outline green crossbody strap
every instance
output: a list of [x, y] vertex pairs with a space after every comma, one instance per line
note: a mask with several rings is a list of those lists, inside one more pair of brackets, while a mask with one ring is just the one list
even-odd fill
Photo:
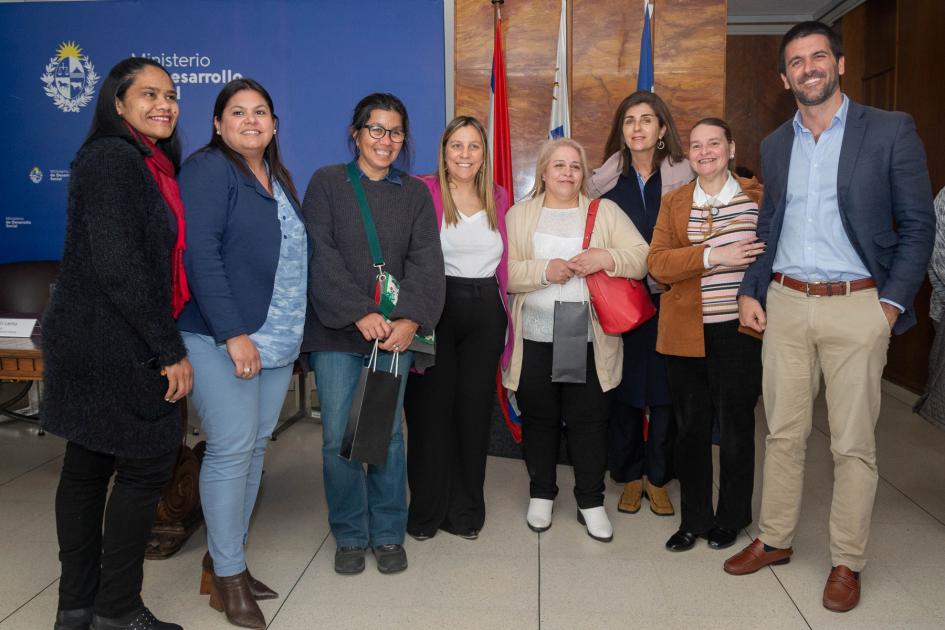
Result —
[[377, 267], [380, 274], [385, 263], [382, 254], [376, 229], [366, 196], [360, 180], [360, 174], [355, 161], [353, 160], [346, 165], [347, 174], [355, 193], [356, 198], [359, 206], [368, 242], [371, 252], [373, 262], [373, 266]]

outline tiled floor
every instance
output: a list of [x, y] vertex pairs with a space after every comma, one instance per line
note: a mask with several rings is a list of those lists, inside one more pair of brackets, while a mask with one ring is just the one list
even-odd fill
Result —
[[[791, 563], [744, 577], [731, 577], [720, 570], [723, 559], [735, 550], [716, 552], [701, 544], [686, 554], [667, 553], [662, 544], [676, 528], [677, 518], [659, 518], [645, 509], [635, 515], [618, 514], [615, 505], [620, 491], [610, 482], [606, 503], [616, 530], [612, 544], [591, 541], [576, 521], [570, 468], [559, 468], [561, 488], [554, 526], [541, 536], [524, 526], [528, 476], [521, 461], [490, 457], [487, 484], [488, 522], [478, 541], [470, 542], [442, 533], [424, 544], [407, 539], [410, 568], [398, 576], [380, 576], [369, 557], [367, 571], [358, 577], [340, 577], [331, 570], [335, 544], [329, 534], [321, 477], [320, 426], [302, 422], [271, 444], [247, 556], [254, 573], [282, 594], [280, 599], [260, 603], [273, 630], [318, 628], [535, 628], [824, 629], [942, 629], [945, 622], [945, 433], [915, 416], [891, 389], [885, 393], [878, 433], [881, 481], [874, 514], [869, 566], [863, 574], [863, 601], [847, 615], [828, 612], [819, 603], [829, 564], [826, 530], [832, 473], [823, 402], [818, 403], [816, 429], [810, 438], [802, 524]], [[33, 630], [50, 627], [55, 613], [58, 570], [53, 501], [64, 443], [54, 436], [39, 437], [26, 424], [0, 424], [0, 629]], [[146, 562], [145, 601], [161, 617], [199, 630], [232, 627], [198, 594], [199, 562], [206, 546], [202, 528], [173, 559]], [[763, 452], [764, 421], [759, 409], [758, 458]], [[758, 509], [760, 470], [756, 475], [755, 514]], [[678, 489], [673, 483], [672, 496], [678, 502]]]

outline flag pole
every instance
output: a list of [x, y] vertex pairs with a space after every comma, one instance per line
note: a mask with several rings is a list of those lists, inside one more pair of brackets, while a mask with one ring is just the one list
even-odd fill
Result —
[[500, 15], [501, 4], [502, 6], [504, 4], [504, 0], [489, 0], [493, 6], [494, 12], [494, 29]]

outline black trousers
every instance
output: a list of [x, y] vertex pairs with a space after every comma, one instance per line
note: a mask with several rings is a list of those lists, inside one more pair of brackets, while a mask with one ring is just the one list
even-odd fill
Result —
[[650, 483], [661, 487], [674, 478], [673, 456], [676, 428], [672, 405], [651, 406], [646, 440], [644, 442], [644, 410], [637, 408], [615, 399], [608, 424], [608, 468], [614, 481], [621, 483], [639, 480], [645, 475]]
[[[96, 614], [107, 618], [123, 616], [142, 606], [141, 592], [145, 548], [155, 516], [155, 510], [163, 489], [171, 477], [178, 454], [177, 448], [159, 457], [144, 459], [121, 458], [89, 450], [73, 442], [68, 442], [56, 498], [56, 520], [62, 572], [59, 587], [59, 610], [93, 608]], [[115, 475], [112, 491], [106, 502], [109, 481]]]
[[473, 279], [447, 277], [444, 311], [436, 330], [436, 365], [422, 374], [410, 373], [404, 399], [407, 434], [407, 465], [410, 494], [407, 529], [412, 535], [433, 535], [439, 528], [456, 534], [482, 529], [485, 519], [485, 505], [483, 489], [499, 358], [504, 346], [507, 320], [495, 278]]
[[574, 494], [579, 508], [586, 509], [603, 505], [604, 477], [607, 463], [606, 458], [607, 420], [610, 413], [612, 392], [603, 392], [596, 373], [592, 343], [587, 344], [587, 375], [585, 384], [555, 383], [551, 381], [553, 344], [524, 340], [522, 365], [516, 399], [522, 415], [524, 456], [530, 477], [530, 498], [554, 499], [557, 494], [556, 473], [563, 419], [566, 424], [568, 454], [574, 470], [575, 483]]
[[[704, 325], [706, 357], [702, 358], [667, 356], [667, 372], [677, 420], [676, 471], [681, 491], [681, 529], [698, 534], [705, 533], [715, 525], [730, 530], [739, 530], [751, 523], [751, 502], [754, 479], [754, 448], [755, 408], [761, 388], [761, 340], [737, 332], [737, 321]], [[717, 509], [713, 513], [712, 498], [712, 430], [714, 417], [718, 418], [720, 426], [720, 483]]]

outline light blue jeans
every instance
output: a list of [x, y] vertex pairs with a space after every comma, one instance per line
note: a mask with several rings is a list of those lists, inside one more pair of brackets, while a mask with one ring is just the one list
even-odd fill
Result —
[[259, 489], [266, 447], [280, 414], [292, 374], [292, 365], [262, 370], [251, 379], [237, 378], [225, 345], [215, 343], [211, 337], [185, 332], [181, 332], [194, 371], [194, 385], [191, 397], [201, 421], [201, 426], [206, 438], [206, 450], [200, 473], [200, 494], [207, 531], [208, 546], [216, 575], [223, 577], [239, 574], [246, 568], [243, 548], [246, 543], [250, 520]]
[[[413, 357], [411, 352], [401, 353], [398, 372], [402, 377], [387, 459], [383, 466], [365, 465], [342, 458], [339, 452], [359, 378], [368, 357], [362, 354], [335, 352], [315, 352], [310, 355], [310, 365], [314, 370], [323, 423], [323, 445], [322, 452], [324, 485], [329, 512], [329, 523], [338, 547], [361, 547], [403, 543], [407, 519], [405, 451], [402, 430], [402, 407], [407, 376]], [[378, 352], [378, 368], [390, 372], [393, 353]]]

